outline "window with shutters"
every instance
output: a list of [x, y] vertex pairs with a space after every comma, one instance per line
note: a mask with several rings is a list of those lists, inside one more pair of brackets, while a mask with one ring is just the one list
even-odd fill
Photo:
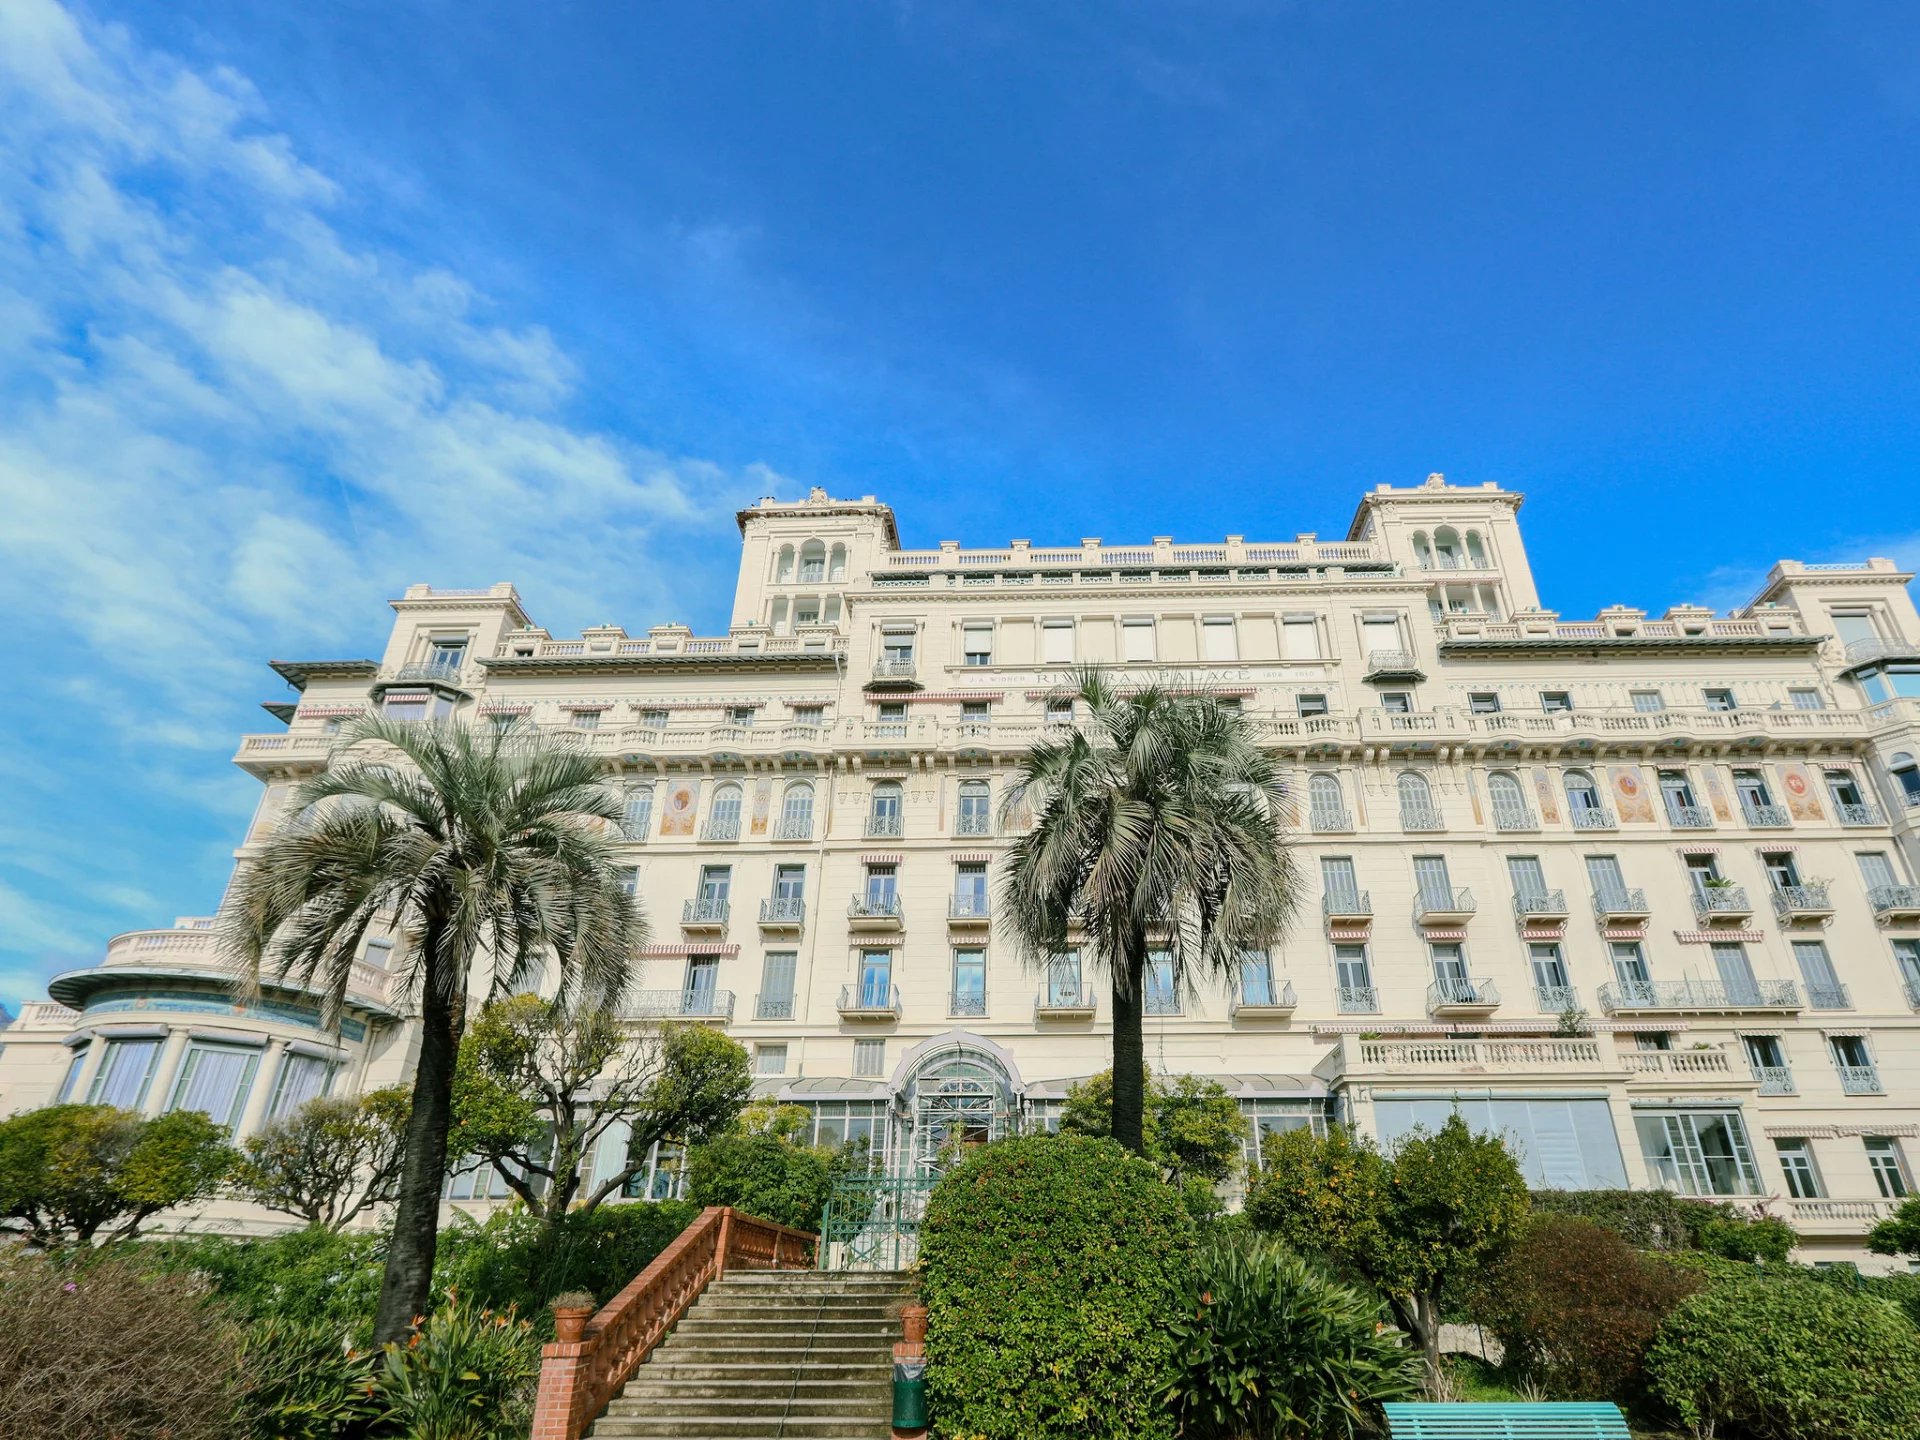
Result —
[[1228, 616], [1210, 616], [1204, 618], [1202, 624], [1203, 658], [1209, 661], [1224, 661], [1229, 662], [1238, 660], [1237, 635], [1234, 618]]
[[1312, 616], [1289, 616], [1283, 618], [1281, 658], [1285, 660], [1305, 660], [1321, 658], [1321, 652], [1317, 622]]
[[1122, 659], [1128, 662], [1152, 662], [1155, 658], [1155, 645], [1154, 622], [1146, 618], [1127, 618], [1122, 623]]
[[1069, 620], [1047, 620], [1042, 627], [1042, 661], [1048, 664], [1071, 664], [1074, 659], [1074, 645], [1073, 622]]
[[797, 963], [797, 951], [770, 951], [764, 955], [761, 984], [755, 1007], [755, 1018], [762, 1020], [790, 1020], [794, 1018], [794, 992]]
[[168, 1106], [170, 1110], [200, 1111], [220, 1125], [232, 1129], [239, 1121], [262, 1053], [258, 1047], [243, 1047], [196, 1040], [187, 1045]]
[[963, 627], [963, 664], [969, 667], [981, 667], [992, 664], [993, 642], [993, 629], [990, 623], [969, 623]]
[[1774, 1145], [1785, 1177], [1788, 1196], [1797, 1199], [1820, 1199], [1824, 1192], [1814, 1160], [1811, 1142], [1804, 1138], [1775, 1138]]

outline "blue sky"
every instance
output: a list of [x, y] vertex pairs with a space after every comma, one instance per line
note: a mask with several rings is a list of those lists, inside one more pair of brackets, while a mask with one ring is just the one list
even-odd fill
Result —
[[1920, 429], [1920, 6], [1719, 4], [820, 3], [602, 4], [339, 0], [327, 5], [0, 2], [0, 599], [12, 624], [0, 760], [0, 1003], [37, 998], [48, 973], [95, 960], [110, 933], [212, 909], [257, 787], [227, 761], [280, 687], [267, 657], [374, 654], [401, 586], [515, 581], [542, 623], [724, 624], [738, 502], [813, 485], [892, 499], [908, 543], [1341, 532], [1363, 487], [1441, 472], [1526, 490], [1524, 522], [1548, 604], [1575, 615], [1608, 603], [1739, 602], [1774, 557], [1920, 556], [1913, 469]]

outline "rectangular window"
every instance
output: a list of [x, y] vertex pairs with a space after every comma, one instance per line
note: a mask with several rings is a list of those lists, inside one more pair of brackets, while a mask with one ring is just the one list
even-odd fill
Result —
[[1574, 709], [1569, 691], [1542, 691], [1540, 695], [1542, 710], [1546, 713], [1563, 713], [1570, 712]]
[[1909, 1173], [1898, 1142], [1891, 1138], [1869, 1136], [1863, 1137], [1866, 1156], [1880, 1195], [1887, 1199], [1905, 1199], [1911, 1192]]
[[1049, 664], [1071, 664], [1074, 660], [1074, 643], [1073, 622], [1069, 620], [1047, 620], [1042, 626], [1042, 662]]
[[1920, 940], [1903, 938], [1892, 940], [1892, 947], [1897, 966], [1910, 1004], [1920, 1005]]
[[1281, 659], [1286, 660], [1309, 660], [1321, 658], [1321, 653], [1317, 621], [1312, 616], [1291, 616], [1283, 618]]
[[1642, 1112], [1636, 1113], [1636, 1126], [1647, 1167], [1659, 1182], [1686, 1195], [1747, 1195], [1760, 1193], [1759, 1180], [1742, 1120], [1737, 1111]]
[[1323, 886], [1329, 910], [1335, 913], [1353, 913], [1358, 901], [1357, 875], [1353, 858], [1344, 856], [1328, 856], [1321, 859]]
[[1242, 1004], [1251, 1007], [1270, 1007], [1277, 1003], [1270, 955], [1264, 951], [1244, 951], [1240, 958], [1240, 988]]
[[981, 862], [966, 862], [955, 865], [954, 914], [957, 918], [983, 917], [989, 914], [988, 866]]
[[1301, 718], [1324, 716], [1328, 713], [1327, 697], [1322, 693], [1299, 694], [1296, 698], [1297, 713]]
[[764, 1076], [777, 1076], [786, 1074], [788, 1047], [785, 1042], [763, 1042], [755, 1044], [753, 1052], [755, 1073]]
[[615, 866], [616, 879], [621, 891], [630, 896], [638, 895], [640, 867], [633, 865]]
[[1823, 942], [1815, 940], [1793, 941], [1793, 950], [1802, 977], [1807, 988], [1808, 1005], [1817, 1009], [1843, 1009], [1849, 1007], [1849, 998]]
[[602, 712], [596, 709], [582, 709], [568, 712], [570, 727], [582, 731], [597, 730], [600, 726]]
[[1473, 692], [1468, 697], [1470, 714], [1489, 714], [1500, 713], [1501, 707], [1499, 694], [1491, 692]]
[[805, 887], [805, 866], [798, 864], [782, 864], [776, 866], [773, 893], [776, 899], [797, 901], [804, 899]]
[[1516, 897], [1542, 897], [1547, 891], [1543, 868], [1537, 856], [1510, 856], [1507, 861], [1511, 883]]
[[1705, 688], [1702, 693], [1706, 708], [1712, 711], [1730, 711], [1737, 708], [1733, 690], [1726, 688]]
[[1857, 643], [1877, 640], [1879, 636], [1871, 611], [1835, 611], [1831, 614], [1836, 636], [1844, 646], [1851, 646]]
[[1363, 651], [1369, 659], [1377, 655], [1387, 659], [1402, 649], [1400, 629], [1397, 619], [1391, 616], [1371, 616], [1362, 618], [1361, 629]]
[[1383, 712], [1390, 715], [1404, 715], [1411, 714], [1413, 710], [1412, 697], [1409, 692], [1382, 692], [1380, 696]]
[[1084, 1003], [1081, 988], [1080, 958], [1078, 951], [1070, 951], [1054, 957], [1048, 961], [1046, 973], [1047, 1003], [1052, 1008], [1078, 1008]]
[[1710, 948], [1720, 982], [1727, 998], [1737, 1003], [1750, 1004], [1758, 1001], [1760, 994], [1755, 975], [1744, 945], [1740, 943], [1721, 942], [1712, 944]]
[[336, 1067], [328, 1060], [294, 1051], [288, 1051], [283, 1054], [267, 1113], [268, 1120], [277, 1120], [292, 1114], [309, 1101], [327, 1094], [330, 1090]]
[[970, 727], [986, 725], [990, 719], [990, 709], [989, 702], [981, 701], [968, 701], [961, 704], [961, 717], [963, 725]]
[[1826, 708], [1823, 696], [1817, 689], [1799, 688], [1791, 688], [1788, 693], [1793, 709], [1804, 711], [1818, 711]]
[[866, 867], [865, 878], [865, 900], [870, 912], [876, 914], [894, 914], [898, 881], [897, 866], [890, 864], [874, 864]]
[[68, 1065], [65, 1070], [62, 1082], [56, 1094], [54, 1104], [67, 1104], [72, 1098], [75, 1087], [86, 1061], [88, 1048], [84, 1042], [72, 1046]]
[[1073, 703], [1068, 700], [1046, 702], [1045, 711], [1046, 724], [1054, 726], [1071, 726], [1074, 720]]
[[99, 1067], [89, 1088], [88, 1103], [138, 1111], [143, 1106], [161, 1045], [159, 1038], [109, 1039]]
[[863, 1038], [854, 1040], [853, 1074], [858, 1078], [875, 1078], [885, 1075], [885, 1040], [880, 1038]]
[[891, 972], [892, 952], [888, 950], [869, 950], [862, 953], [860, 1000], [863, 1009], [885, 1009], [891, 1005]]
[[1625, 1165], [1610, 1109], [1605, 1099], [1561, 1099], [1482, 1092], [1479, 1096], [1421, 1099], [1375, 1098], [1374, 1122], [1382, 1145], [1390, 1147], [1417, 1125], [1432, 1134], [1457, 1113], [1474, 1134], [1499, 1136], [1508, 1141], [1530, 1188], [1575, 1190], [1625, 1188]]
[[1610, 959], [1617, 982], [1631, 995], [1645, 992], [1651, 983], [1642, 945], [1637, 941], [1612, 941], [1610, 945]]
[[641, 728], [654, 730], [663, 729], [668, 725], [670, 712], [663, 708], [644, 708], [639, 711], [638, 720]]
[[196, 1041], [187, 1046], [168, 1109], [205, 1112], [216, 1123], [231, 1129], [239, 1122], [260, 1058], [260, 1049]]
[[385, 970], [391, 969], [396, 942], [390, 938], [373, 938], [366, 941], [364, 948], [362, 958], [365, 963], [378, 969]]
[[794, 1018], [794, 992], [797, 961], [797, 951], [771, 951], [764, 954], [761, 984], [754, 1017], [761, 1020], [786, 1020]]
[[463, 663], [468, 643], [467, 636], [446, 638], [435, 638], [430, 641], [427, 656], [427, 665], [439, 669], [457, 671]]
[[1622, 870], [1616, 857], [1609, 855], [1593, 855], [1585, 858], [1590, 883], [1596, 896], [1615, 899], [1624, 895], [1626, 889]]
[[385, 718], [402, 723], [414, 723], [427, 719], [429, 697], [426, 693], [390, 692], [383, 698], [382, 711]]
[[1363, 944], [1336, 944], [1334, 950], [1337, 997], [1337, 1008], [1343, 1013], [1376, 1013], [1379, 1009], [1379, 1001], [1371, 979], [1367, 947]]
[[1818, 1199], [1824, 1194], [1815, 1164], [1810, 1142], [1803, 1138], [1776, 1138], [1774, 1143], [1785, 1178], [1788, 1196], [1797, 1199]]
[[630, 791], [626, 795], [621, 828], [625, 838], [634, 841], [644, 841], [650, 833], [653, 791], [651, 786], [641, 786]]
[[1130, 618], [1122, 621], [1122, 660], [1130, 662], [1152, 662], [1155, 658], [1154, 622], [1150, 619]]
[[1658, 713], [1664, 711], [1665, 705], [1663, 694], [1657, 690], [1636, 690], [1629, 693], [1633, 708], [1638, 713]]
[[733, 726], [747, 728], [754, 724], [756, 707], [750, 706], [733, 706], [727, 708], [727, 723]]
[[992, 645], [993, 631], [991, 623], [968, 623], [963, 627], [962, 636], [963, 664], [969, 667], [983, 667], [992, 664]]
[[907, 708], [904, 702], [880, 702], [876, 708], [876, 736], [883, 738], [904, 738], [907, 732]]
[[984, 1016], [986, 1012], [985, 974], [986, 956], [985, 950], [967, 949], [954, 952], [951, 1003], [950, 1013], [956, 1016]]
[[824, 722], [824, 706], [793, 706], [792, 713], [794, 723], [802, 725], [817, 726]]
[[1229, 662], [1238, 660], [1237, 636], [1234, 618], [1226, 616], [1203, 617], [1202, 625], [1203, 655], [1204, 660]]
[[701, 868], [699, 893], [701, 900], [724, 901], [730, 897], [731, 866], [709, 865]]
[[1448, 910], [1452, 908], [1453, 895], [1447, 863], [1443, 856], [1414, 856], [1413, 868], [1418, 896], [1422, 905], [1429, 909]]
[[1543, 1010], [1555, 1012], [1570, 1008], [1574, 1002], [1568, 982], [1560, 947], [1557, 943], [1531, 943], [1528, 949], [1534, 983]]
[[889, 627], [883, 630], [882, 637], [883, 659], [889, 663], [910, 668], [914, 659], [916, 632], [911, 626], [905, 627]]
[[1156, 951], [1149, 954], [1145, 982], [1145, 1012], [1148, 1016], [1180, 1014], [1172, 955], [1168, 952]]
[[1869, 892], [1892, 888], [1898, 885], [1898, 878], [1886, 852], [1864, 852], [1857, 855], [1857, 860], [1864, 884]]

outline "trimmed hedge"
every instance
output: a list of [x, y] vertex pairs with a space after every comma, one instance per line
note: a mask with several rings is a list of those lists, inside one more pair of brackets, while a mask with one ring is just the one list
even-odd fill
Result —
[[1184, 1308], [1196, 1263], [1195, 1229], [1176, 1191], [1162, 1181], [1155, 1167], [1109, 1139], [1037, 1136], [1000, 1142], [971, 1156], [944, 1176], [931, 1194], [921, 1229], [922, 1296], [929, 1309], [928, 1382], [934, 1421], [943, 1440], [1120, 1440], [1172, 1440], [1177, 1418], [1165, 1398], [1179, 1365], [1178, 1341], [1165, 1322]]
[[1685, 1198], [1664, 1190], [1612, 1190], [1566, 1191], [1549, 1190], [1531, 1192], [1533, 1213], [1578, 1216], [1613, 1231], [1638, 1248], [1658, 1250], [1681, 1250], [1701, 1247], [1701, 1233], [1711, 1222], [1741, 1219], [1740, 1212], [1733, 1205]]
[[1645, 1361], [1654, 1392], [1700, 1435], [1719, 1429], [1758, 1440], [1916, 1440], [1920, 1435], [1920, 1333], [1891, 1302], [1816, 1281], [1794, 1280], [1717, 1286], [1685, 1300], [1662, 1325]]

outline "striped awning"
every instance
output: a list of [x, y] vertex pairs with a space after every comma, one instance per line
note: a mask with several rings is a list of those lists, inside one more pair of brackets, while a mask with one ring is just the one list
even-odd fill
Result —
[[682, 943], [678, 944], [652, 944], [641, 947], [639, 954], [642, 959], [681, 957], [700, 955], [733, 956], [740, 952], [739, 944], [709, 943]]
[[1563, 939], [1565, 930], [1564, 921], [1549, 926], [1523, 928], [1519, 934], [1523, 940], [1536, 940], [1551, 941]]
[[977, 703], [981, 702], [994, 703], [1004, 699], [1004, 692], [923, 692], [899, 697], [894, 703], [927, 704]]
[[952, 857], [955, 864], [983, 864], [990, 863], [995, 857], [989, 853], [976, 853], [974, 854], [963, 854]]
[[903, 855], [898, 853], [892, 854], [864, 854], [859, 857], [860, 863], [868, 865], [900, 864], [903, 860]]
[[897, 935], [875, 935], [873, 936], [861, 936], [851, 942], [849, 947], [857, 951], [898, 948], [905, 944], [904, 937]]
[[[1374, 1034], [1385, 1036], [1429, 1036], [1494, 1034], [1529, 1035], [1551, 1034], [1559, 1028], [1559, 1017], [1543, 1017], [1532, 1021], [1443, 1022], [1439, 1021], [1396, 1023], [1375, 1018], [1344, 1021], [1316, 1021], [1312, 1028], [1315, 1035]], [[1684, 1031], [1689, 1027], [1683, 1022], [1640, 1020], [1609, 1020], [1589, 1019], [1586, 1028], [1599, 1033], [1664, 1033]]]
[[1432, 941], [1463, 941], [1468, 938], [1466, 929], [1460, 928], [1431, 928], [1424, 931], [1425, 939]]
[[348, 717], [364, 713], [368, 707], [364, 704], [335, 704], [333, 705], [301, 705], [296, 712], [296, 718], [303, 719]]
[[1728, 929], [1718, 930], [1673, 931], [1675, 941], [1685, 944], [1734, 943], [1747, 944], [1756, 944], [1764, 942], [1765, 930]]
[[1645, 922], [1641, 922], [1630, 927], [1607, 928], [1602, 930], [1602, 937], [1606, 939], [1629, 940], [1641, 940], [1645, 938]]

